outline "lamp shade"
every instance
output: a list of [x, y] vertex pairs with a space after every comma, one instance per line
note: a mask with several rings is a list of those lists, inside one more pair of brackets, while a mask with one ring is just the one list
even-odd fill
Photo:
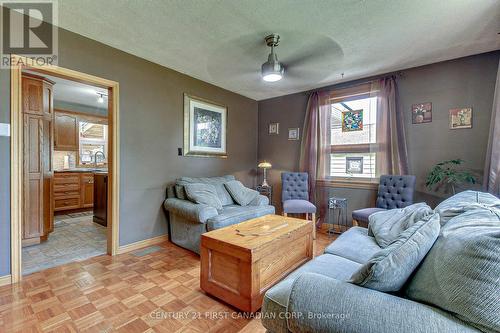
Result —
[[268, 162], [264, 162], [266, 161], [262, 162], [258, 164], [258, 168], [263, 168], [265, 169], [270, 168], [273, 166]]

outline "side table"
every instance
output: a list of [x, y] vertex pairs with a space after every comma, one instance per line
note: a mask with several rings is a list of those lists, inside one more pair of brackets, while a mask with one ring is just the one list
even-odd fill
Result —
[[[328, 201], [328, 214], [327, 223], [332, 225], [330, 229], [328, 230], [328, 234], [340, 234], [348, 228], [347, 223], [347, 205], [348, 203], [346, 198], [334, 197], [330, 197]], [[335, 226], [337, 226], [338, 230], [335, 230]]]
[[258, 185], [256, 188], [256, 189], [260, 194], [265, 196], [268, 197], [269, 201], [269, 204], [272, 205], [272, 186], [266, 186]]

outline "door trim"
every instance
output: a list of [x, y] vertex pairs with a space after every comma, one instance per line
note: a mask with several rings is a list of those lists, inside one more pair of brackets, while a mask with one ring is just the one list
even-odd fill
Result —
[[36, 71], [40, 73], [59, 77], [108, 89], [108, 125], [109, 133], [108, 180], [108, 213], [107, 254], [112, 255], [118, 254], [119, 242], [119, 215], [120, 163], [119, 112], [119, 83], [114, 81], [56, 66], [48, 65], [39, 66], [32, 59], [17, 55], [11, 55], [12, 64], [21, 64], [11, 68], [11, 168], [11, 273], [12, 284], [18, 282], [22, 279], [21, 264], [21, 240], [22, 236], [21, 231], [23, 199], [23, 172], [22, 168], [23, 162], [23, 131], [22, 108], [22, 70], [27, 69]]

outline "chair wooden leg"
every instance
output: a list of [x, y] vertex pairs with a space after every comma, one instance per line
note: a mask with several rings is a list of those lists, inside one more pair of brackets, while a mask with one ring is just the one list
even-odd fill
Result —
[[316, 214], [314, 213], [310, 214], [312, 215], [313, 231], [313, 239], [316, 239]]
[[357, 220], [353, 219], [352, 221], [352, 225], [355, 226], [359, 226], [359, 224]]

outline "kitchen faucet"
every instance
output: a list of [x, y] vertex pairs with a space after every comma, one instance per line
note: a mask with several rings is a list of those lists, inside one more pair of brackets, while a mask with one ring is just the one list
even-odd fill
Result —
[[102, 159], [104, 162], [105, 156], [105, 154], [101, 151], [97, 151], [94, 155], [94, 165], [97, 169], [97, 155], [100, 154], [102, 155]]

